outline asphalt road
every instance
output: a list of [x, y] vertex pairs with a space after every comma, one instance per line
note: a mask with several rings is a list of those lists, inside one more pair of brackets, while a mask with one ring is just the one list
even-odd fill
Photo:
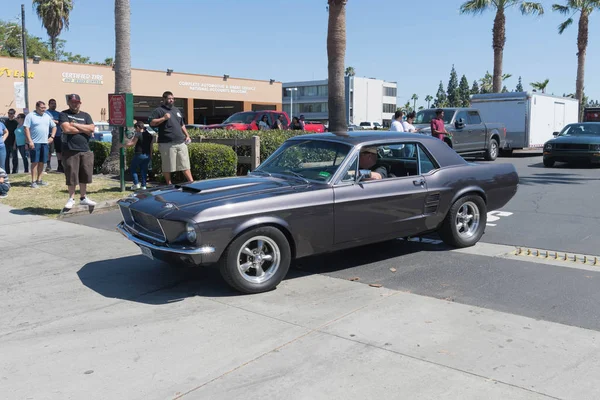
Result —
[[[397, 240], [297, 261], [288, 279], [309, 274], [323, 274], [343, 279], [355, 279], [362, 284], [380, 284], [385, 287], [560, 323], [592, 329], [600, 330], [600, 311], [597, 306], [600, 301], [600, 268], [567, 261], [559, 262], [547, 262], [542, 259], [508, 257], [491, 252], [482, 251], [478, 254], [452, 251], [441, 243], [416, 243]], [[503, 209], [491, 214], [482, 242], [500, 245], [521, 246], [540, 249], [600, 256], [600, 236], [596, 227], [600, 221], [600, 211], [596, 205], [600, 199], [600, 168], [567, 166], [560, 164], [551, 169], [542, 167], [541, 156], [535, 154], [518, 154], [510, 158], [501, 158], [494, 162], [512, 162], [516, 167], [520, 177], [520, 186], [516, 196]], [[65, 221], [112, 230], [121, 219], [117, 210], [101, 213], [70, 218]], [[191, 274], [192, 279], [197, 279], [198, 274]], [[515, 247], [506, 247], [507, 253]]]

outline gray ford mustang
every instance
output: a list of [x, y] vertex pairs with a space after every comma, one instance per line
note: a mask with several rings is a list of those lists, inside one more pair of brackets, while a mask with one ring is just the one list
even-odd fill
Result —
[[117, 229], [141, 248], [142, 254], [171, 263], [198, 265], [219, 263], [222, 276], [234, 288], [244, 293], [257, 293], [274, 289], [286, 275], [293, 259], [397, 238], [437, 232], [448, 245], [464, 247], [475, 245], [484, 233], [487, 212], [504, 206], [517, 192], [518, 176], [512, 164], [477, 164], [467, 162], [448, 146], [436, 138], [416, 134], [358, 131], [345, 134], [318, 134], [297, 136], [288, 140], [255, 170], [244, 176], [207, 180], [137, 192], [119, 202], [123, 218]]

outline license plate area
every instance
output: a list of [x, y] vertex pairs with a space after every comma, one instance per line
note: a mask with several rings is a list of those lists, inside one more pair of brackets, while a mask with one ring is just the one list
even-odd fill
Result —
[[144, 246], [139, 246], [141, 250], [142, 254], [143, 255], [147, 257], [152, 260], [154, 259], [154, 258], [150, 249]]

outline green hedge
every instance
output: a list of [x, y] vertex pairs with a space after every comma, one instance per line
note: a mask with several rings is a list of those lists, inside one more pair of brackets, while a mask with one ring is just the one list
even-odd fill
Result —
[[111, 147], [111, 143], [106, 142], [90, 141], [89, 145], [94, 154], [94, 174], [99, 173], [104, 162], [109, 155]]

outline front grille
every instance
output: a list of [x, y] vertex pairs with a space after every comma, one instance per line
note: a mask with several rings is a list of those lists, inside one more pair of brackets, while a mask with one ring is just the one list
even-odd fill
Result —
[[158, 219], [148, 214], [134, 210], [129, 209], [130, 212], [135, 223], [135, 227], [142, 233], [152, 236], [156, 238], [164, 241], [165, 237], [162, 229]]
[[565, 143], [556, 143], [554, 148], [557, 150], [589, 150], [591, 145], [587, 144]]

